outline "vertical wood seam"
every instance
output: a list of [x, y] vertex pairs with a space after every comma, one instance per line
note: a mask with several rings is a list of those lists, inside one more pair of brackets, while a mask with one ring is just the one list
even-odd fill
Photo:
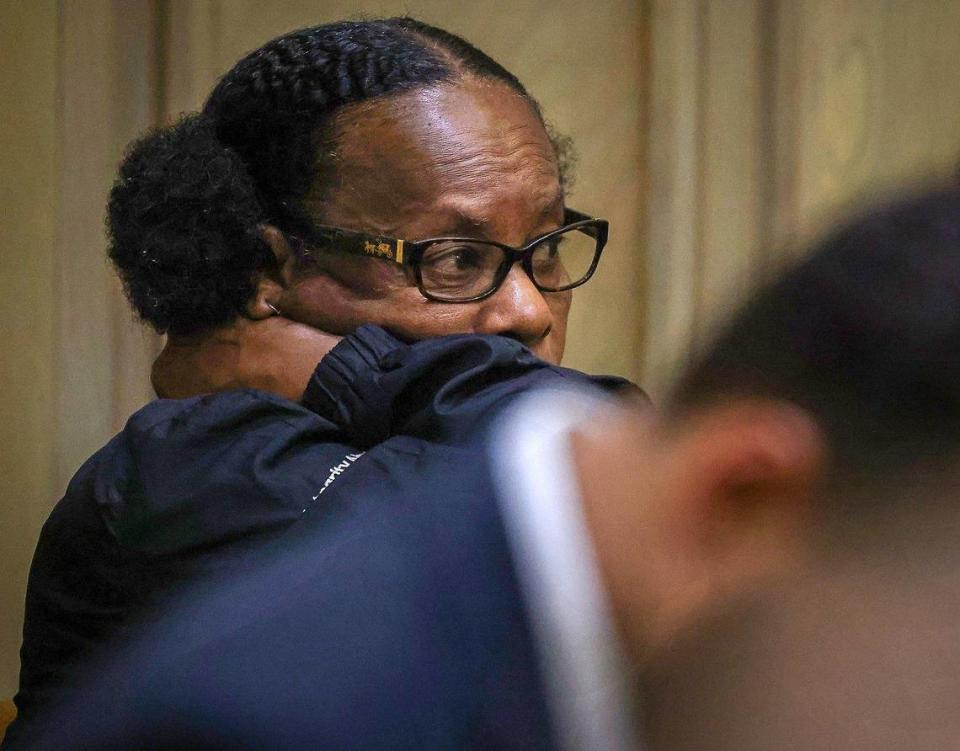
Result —
[[776, 92], [778, 61], [778, 46], [777, 23], [780, 12], [780, 0], [758, 0], [759, 5], [758, 64], [759, 70], [757, 99], [758, 103], [757, 120], [758, 149], [755, 178], [758, 190], [757, 215], [758, 225], [757, 229], [758, 247], [755, 252], [754, 265], [752, 276], [754, 283], [761, 282], [769, 276], [775, 233], [777, 170], [777, 155], [775, 135], [776, 111]]
[[694, 222], [693, 261], [694, 277], [691, 284], [691, 319], [685, 349], [696, 346], [701, 337], [704, 320], [703, 300], [706, 284], [705, 280], [706, 264], [704, 244], [708, 218], [705, 214], [706, 198], [706, 183], [710, 175], [706, 157], [707, 151], [708, 89], [708, 78], [707, 63], [710, 50], [707, 31], [708, 19], [708, 4], [712, 0], [697, 0], [696, 26], [695, 85], [696, 108], [695, 115], [695, 142], [696, 146], [694, 206], [691, 218]]

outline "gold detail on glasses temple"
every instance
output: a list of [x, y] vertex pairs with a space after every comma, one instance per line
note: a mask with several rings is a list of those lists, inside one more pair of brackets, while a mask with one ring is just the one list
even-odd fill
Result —
[[396, 256], [395, 258], [396, 262], [402, 264], [404, 259], [404, 242], [402, 239], [398, 239], [396, 247]]
[[364, 252], [368, 255], [385, 258], [390, 260], [394, 260], [394, 252], [390, 244], [385, 242], [373, 243], [365, 240], [364, 245]]

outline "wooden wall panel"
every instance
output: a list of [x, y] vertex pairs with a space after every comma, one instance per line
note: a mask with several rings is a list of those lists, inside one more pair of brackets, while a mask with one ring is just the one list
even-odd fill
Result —
[[943, 176], [953, 170], [960, 154], [960, 91], [955, 72], [960, 49], [960, 5], [952, 0], [934, 0], [918, 3], [901, 0], [851, 0], [841, 3], [824, 0], [807, 0], [785, 12], [784, 21], [798, 38], [796, 44], [782, 56], [787, 85], [795, 95], [793, 209], [796, 220], [793, 230], [801, 240], [815, 235], [838, 216], [862, 202], [915, 182]]
[[647, 131], [647, 178], [648, 188], [646, 238], [649, 277], [651, 282], [645, 323], [646, 337], [643, 385], [656, 391], [669, 380], [673, 369], [692, 342], [698, 285], [700, 231], [696, 220], [699, 210], [702, 157], [701, 119], [702, 21], [700, 0], [653, 0], [650, 18], [649, 93]]
[[96, 53], [100, 36], [113, 34], [111, 10], [108, 3], [65, 2], [60, 13], [63, 32], [60, 63], [63, 168], [60, 174], [61, 208], [57, 233], [58, 282], [60, 347], [59, 433], [61, 441], [58, 472], [62, 485], [96, 446], [109, 436], [111, 421], [112, 375], [111, 306], [105, 303], [112, 293], [110, 271], [103, 258], [103, 212], [105, 188], [109, 186], [116, 159], [103, 135], [111, 114], [113, 77], [108, 61]]
[[765, 221], [768, 149], [764, 135], [769, 108], [764, 74], [766, 17], [762, 0], [731, 0], [722, 4], [706, 0], [654, 0], [651, 18], [650, 102], [651, 118], [647, 133], [649, 192], [647, 231], [650, 287], [650, 298], [644, 323], [647, 331], [642, 383], [655, 395], [661, 395], [691, 347], [706, 340], [717, 321], [723, 320], [752, 285], [760, 263], [760, 244], [766, 233]]
[[119, 0], [64, 0], [61, 5], [62, 38], [60, 51], [61, 135], [60, 211], [57, 242], [60, 311], [59, 328], [59, 430], [58, 475], [62, 487], [87, 456], [106, 441], [132, 412], [152, 397], [148, 376], [149, 363], [156, 350], [156, 339], [132, 319], [106, 256], [105, 205], [123, 149], [131, 138], [155, 120], [155, 9], [150, 1], [126, 2]]
[[960, 87], [956, 84], [955, 61], [960, 53], [960, 5], [953, 0], [932, 0], [920, 3], [903, 0], [804, 0], [794, 3], [779, 2], [774, 29], [776, 54], [774, 131], [776, 172], [774, 237], [781, 242], [803, 243], [863, 202], [918, 183], [939, 180], [953, 172], [960, 155]]
[[696, 225], [699, 229], [700, 260], [695, 313], [695, 336], [699, 341], [710, 333], [711, 323], [732, 313], [732, 303], [750, 288], [756, 266], [762, 227], [761, 212], [761, 151], [762, 79], [760, 73], [761, 0], [731, 0], [723, 4], [709, 3], [700, 6], [702, 73], [700, 80], [700, 174]]
[[875, 152], [879, 144], [875, 134], [892, 124], [879, 122], [877, 116], [882, 106], [882, 90], [878, 87], [883, 43], [881, 28], [883, 5], [872, 0], [850, 0], [842, 4], [812, 0], [803, 5], [803, 23], [797, 28], [800, 38], [795, 51], [800, 57], [785, 62], [799, 79], [796, 85], [798, 127], [796, 131], [794, 213], [798, 220], [798, 239], [807, 238], [834, 216], [832, 211], [877, 180]]
[[129, 139], [156, 119], [156, 12], [151, 0], [44, 0], [33, 3], [0, 3], [0, 41], [4, 62], [0, 78], [0, 105], [6, 117], [0, 152], [4, 224], [0, 238], [3, 330], [9, 354], [2, 361], [3, 450], [0, 454], [0, 571], [0, 695], [11, 695], [16, 684], [24, 587], [39, 528], [80, 463], [107, 440], [134, 410], [152, 397], [147, 374], [158, 340], [134, 320], [105, 256], [104, 207], [122, 149]]
[[26, 573], [39, 529], [49, 510], [50, 499], [56, 491], [55, 472], [57, 368], [55, 359], [57, 306], [54, 245], [56, 226], [59, 150], [56, 136], [58, 19], [57, 4], [51, 0], [39, 0], [33, 3], [0, 3], [0, 47], [3, 63], [0, 85], [0, 109], [4, 114], [4, 127], [0, 134], [0, 257], [0, 314], [5, 349], [0, 365], [0, 572], [0, 698], [11, 697], [15, 689]]
[[652, 0], [650, 90], [648, 239], [651, 282], [643, 381], [656, 395], [663, 392], [691, 344], [701, 344], [753, 286], [776, 271], [832, 223], [866, 201], [955, 173], [960, 155], [960, 92], [955, 71], [960, 54], [960, 5], [954, 0], [767, 0]]
[[882, 179], [901, 179], [903, 175], [928, 175], [936, 177], [956, 174], [960, 155], [960, 86], [957, 73], [957, 61], [960, 57], [960, 3], [955, 0], [930, 0], [923, 2], [908, 0], [891, 0], [884, 4], [880, 22], [881, 44], [879, 52], [874, 59], [880, 68], [881, 112], [884, 125], [877, 134], [877, 171]]
[[162, 36], [161, 58], [163, 62], [162, 81], [162, 119], [169, 121], [182, 113], [198, 109], [223, 71], [220, 54], [224, 32], [220, 0], [167, 0], [160, 7]]
[[[159, 121], [163, 106], [161, 72], [158, 62], [161, 49], [159, 3], [155, 0], [110, 0], [114, 23], [112, 37], [109, 41], [113, 74], [113, 97], [123, 105], [112, 107], [111, 115], [110, 150], [113, 162], [110, 177], [111, 183], [116, 174], [119, 157], [130, 140]], [[119, 431], [132, 413], [155, 397], [149, 381], [149, 372], [160, 345], [160, 338], [134, 315], [122, 292], [119, 280], [111, 268], [110, 277], [111, 290], [108, 297], [110, 307], [113, 369], [110, 375], [112, 388], [111, 433]]]

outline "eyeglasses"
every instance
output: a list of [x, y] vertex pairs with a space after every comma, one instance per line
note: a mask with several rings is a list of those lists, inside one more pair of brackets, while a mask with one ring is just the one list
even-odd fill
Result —
[[519, 262], [537, 289], [544, 292], [562, 292], [584, 284], [595, 272], [608, 237], [608, 222], [567, 208], [563, 226], [537, 238], [520, 248], [493, 241], [458, 237], [441, 237], [415, 241], [378, 236], [327, 226], [314, 226], [306, 237], [289, 236], [297, 253], [303, 257], [309, 257], [313, 249], [324, 251], [330, 250], [383, 259], [412, 269], [417, 286], [424, 297], [438, 302], [464, 303], [482, 300], [494, 294], [501, 285], [514, 264]]

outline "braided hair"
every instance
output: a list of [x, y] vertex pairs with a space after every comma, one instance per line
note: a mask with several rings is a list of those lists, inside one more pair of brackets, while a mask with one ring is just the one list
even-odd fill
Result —
[[[275, 262], [272, 253], [260, 235], [259, 225], [269, 223], [291, 232], [311, 221], [303, 202], [326, 168], [319, 156], [336, 116], [345, 106], [431, 85], [453, 82], [469, 75], [498, 80], [528, 100], [539, 115], [541, 110], [514, 75], [460, 37], [408, 17], [333, 23], [291, 32], [275, 39], [241, 59], [217, 84], [200, 113], [189, 114], [173, 125], [153, 131], [131, 146], [123, 161], [108, 204], [109, 255], [123, 281], [128, 298], [140, 317], [162, 333], [189, 334], [233, 321], [255, 291], [257, 273]], [[563, 140], [553, 139], [561, 158]]]

